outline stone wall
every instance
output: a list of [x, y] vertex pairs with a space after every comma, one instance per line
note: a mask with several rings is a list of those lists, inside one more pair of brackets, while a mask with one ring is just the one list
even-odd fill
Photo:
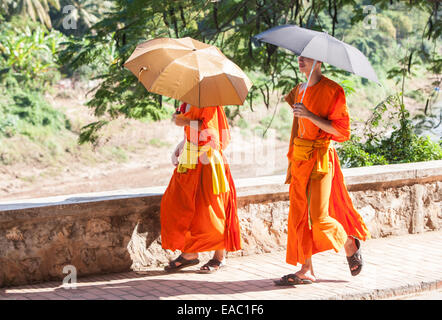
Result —
[[[161, 249], [159, 212], [161, 195], [165, 187], [151, 188], [57, 197], [0, 203], [0, 287], [32, 283], [51, 280], [61, 280], [66, 276], [62, 269], [68, 265], [75, 266], [78, 276], [154, 268], [165, 264], [175, 254]], [[349, 169], [344, 170], [345, 179], [355, 206], [363, 216], [373, 237], [380, 237], [437, 230], [442, 226], [441, 200], [442, 196], [442, 161]], [[288, 186], [283, 184], [283, 175], [237, 180], [239, 214], [244, 244], [244, 249], [234, 255], [244, 255], [284, 249], [287, 235]]]

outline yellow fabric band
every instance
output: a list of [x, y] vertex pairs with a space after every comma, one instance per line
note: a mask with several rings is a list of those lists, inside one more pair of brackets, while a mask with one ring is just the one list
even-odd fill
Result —
[[179, 159], [179, 163], [177, 169], [177, 173], [185, 173], [189, 169], [195, 169], [198, 163], [198, 158], [204, 153], [206, 153], [208, 159], [212, 169], [212, 179], [213, 193], [216, 194], [229, 191], [229, 184], [225, 173], [225, 169], [223, 161], [223, 157], [219, 151], [208, 146], [198, 146], [187, 141], [186, 141]]
[[313, 170], [312, 175], [319, 175], [321, 176], [327, 174], [329, 170], [328, 161], [329, 163], [329, 155], [328, 150], [330, 146], [330, 140], [310, 140], [302, 139], [297, 137], [293, 141], [293, 147], [292, 160], [296, 161], [299, 160], [309, 160], [312, 158], [314, 150], [317, 150], [317, 160], [315, 166]]

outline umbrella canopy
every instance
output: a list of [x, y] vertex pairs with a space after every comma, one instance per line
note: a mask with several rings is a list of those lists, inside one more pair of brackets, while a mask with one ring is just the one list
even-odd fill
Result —
[[135, 74], [148, 91], [166, 96], [200, 107], [232, 105], [242, 105], [244, 102], [252, 83], [245, 73], [234, 63], [227, 58], [219, 49], [214, 46], [187, 37], [178, 39], [164, 38], [158, 38], [139, 44], [124, 65], [128, 69]]
[[373, 81], [379, 84], [379, 81], [373, 68], [368, 60], [360, 50], [333, 37], [326, 33], [303, 28], [295, 25], [284, 25], [282, 26], [274, 27], [255, 36], [256, 39], [271, 44], [288, 49], [298, 55], [327, 63], [336, 67]]

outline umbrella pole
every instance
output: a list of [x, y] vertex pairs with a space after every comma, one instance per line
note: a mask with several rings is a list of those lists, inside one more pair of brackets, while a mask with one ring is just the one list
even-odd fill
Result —
[[[311, 69], [306, 85], [303, 91], [303, 95], [302, 95], [300, 103], [302, 104], [304, 97], [305, 94], [308, 87], [309, 82], [313, 71], [316, 64], [317, 60], [314, 60], [314, 62]], [[302, 119], [299, 119], [299, 121], [302, 127], [301, 138], [302, 138], [305, 132], [305, 127], [303, 123]]]
[[311, 69], [306, 85], [306, 88], [305, 86], [304, 90], [300, 103], [302, 103], [309, 83], [312, 73], [317, 62], [317, 60], [314, 60], [314, 62]]

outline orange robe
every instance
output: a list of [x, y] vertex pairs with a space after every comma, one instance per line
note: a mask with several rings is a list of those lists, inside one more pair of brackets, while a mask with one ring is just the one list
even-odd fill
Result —
[[[307, 119], [300, 119], [294, 118], [288, 155], [289, 163], [286, 183], [290, 183], [289, 191], [290, 195], [290, 205], [288, 221], [288, 233], [286, 262], [293, 265], [302, 264], [315, 253], [333, 249], [337, 252], [342, 248], [348, 236], [353, 236], [365, 241], [370, 235], [368, 230], [362, 218], [353, 206], [351, 199], [346, 188], [337, 153], [331, 142], [328, 151], [328, 173], [319, 177], [314, 174], [314, 168], [317, 163], [319, 151], [315, 150], [309, 160], [295, 160], [293, 140], [297, 137], [311, 141], [324, 140], [322, 141], [334, 140], [340, 142], [348, 140], [350, 136], [350, 122], [344, 92], [341, 86], [323, 75], [318, 83], [307, 88], [303, 102], [307, 109], [316, 115], [332, 121], [332, 126], [343, 136], [335, 136], [322, 130]], [[300, 101], [302, 95], [297, 85], [285, 98], [291, 106]]]
[[[185, 252], [199, 252], [225, 249], [229, 251], [241, 250], [241, 244], [239, 224], [237, 213], [236, 192], [229, 166], [224, 156], [222, 156], [229, 190], [218, 194], [214, 194], [211, 165], [204, 161], [202, 156], [197, 159], [196, 168], [187, 170], [184, 174], [175, 169], [169, 184], [162, 198], [161, 205], [161, 240], [163, 249], [178, 250]], [[202, 121], [202, 125], [199, 131], [188, 126], [184, 128], [186, 140], [194, 145], [202, 146], [209, 145], [221, 153], [227, 146], [230, 139], [228, 123], [224, 112], [223, 107], [212, 107], [198, 108], [193, 106], [183, 115], [189, 119]]]

